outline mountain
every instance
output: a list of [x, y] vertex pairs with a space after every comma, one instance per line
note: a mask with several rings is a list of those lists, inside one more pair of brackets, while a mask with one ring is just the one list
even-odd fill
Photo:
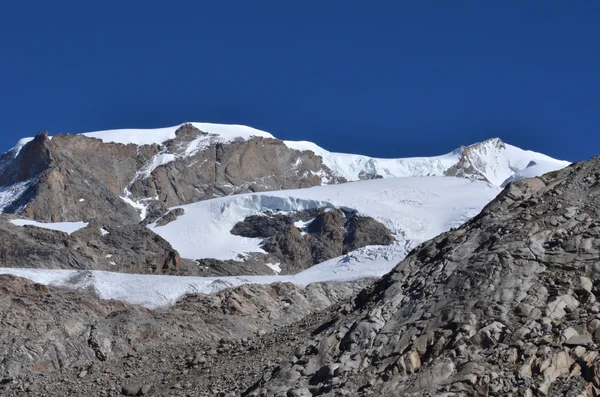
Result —
[[[311, 142], [303, 142], [284, 141], [288, 147], [299, 150], [308, 150], [314, 152], [322, 158], [325, 165], [336, 175], [350, 181], [365, 179], [397, 177], [422, 176], [456, 176], [487, 181], [497, 186], [503, 186], [512, 180], [527, 176], [531, 177], [566, 167], [569, 163], [565, 161], [557, 160], [542, 154], [517, 148], [507, 144], [496, 137], [483, 142], [461, 147], [450, 153], [441, 156], [391, 159], [373, 158], [367, 156], [329, 152]], [[531, 167], [537, 165], [535, 171]]]
[[[466, 221], [494, 197], [505, 181], [560, 167], [566, 163], [492, 139], [455, 150], [451, 154], [430, 158], [380, 159], [328, 152], [311, 143], [280, 141], [268, 133], [245, 126], [198, 123], [186, 123], [178, 126], [151, 130], [118, 130], [51, 136], [44, 134], [22, 140], [0, 159], [0, 202], [5, 216], [0, 218], [0, 230], [5, 237], [0, 243], [0, 266], [7, 272], [75, 288], [95, 288], [98, 295], [153, 307], [169, 305], [189, 291], [212, 292], [248, 282], [292, 281], [303, 286], [316, 281], [336, 281], [384, 275], [416, 245]], [[203, 276], [208, 278], [169, 280], [169, 292], [165, 292], [161, 282], [115, 274], [111, 285], [139, 284], [143, 297], [131, 292], [132, 288], [108, 288], [97, 271], [124, 273]], [[57, 281], [52, 269], [75, 272], [63, 281]], [[85, 223], [81, 230], [63, 233], [74, 222]], [[71, 279], [88, 281], [72, 283]]]
[[[106, 299], [116, 299], [153, 308], [169, 306], [189, 292], [209, 293], [248, 283], [292, 282], [304, 286], [314, 282], [343, 281], [366, 277], [380, 277], [389, 271], [418, 244], [464, 222], [476, 214], [501, 190], [484, 182], [450, 177], [416, 177], [372, 180], [286, 191], [235, 195], [203, 201], [174, 208], [179, 214], [169, 223], [156, 222], [148, 225], [148, 232], [156, 233], [153, 243], [146, 248], [152, 252], [177, 252], [183, 259], [178, 263], [182, 274], [198, 276], [209, 270], [207, 261], [196, 264], [186, 262], [186, 258], [194, 260], [209, 258], [217, 259], [232, 272], [241, 268], [248, 272], [229, 277], [140, 277], [132, 274], [131, 249], [125, 244], [126, 251], [114, 240], [113, 231], [122, 239], [133, 243], [138, 225], [120, 227], [116, 224], [93, 223], [71, 235], [45, 229], [58, 224], [42, 224], [44, 235], [54, 235], [53, 240], [65, 241], [64, 245], [76, 252], [77, 263], [87, 264], [70, 267], [64, 266], [74, 261], [56, 262], [37, 253], [43, 260], [35, 260], [30, 253], [20, 255], [20, 263], [30, 263], [26, 266], [11, 265], [10, 255], [5, 255], [6, 261], [0, 261], [0, 273], [7, 273], [29, 278], [37, 282], [82, 290], [93, 289], [97, 295]], [[382, 224], [395, 239], [390, 245], [369, 245], [337, 256], [296, 272], [277, 273], [285, 269], [285, 264], [277, 261], [248, 264], [247, 257], [264, 252], [261, 238], [250, 238], [230, 233], [237, 223], [256, 215], [267, 217], [268, 213], [289, 214], [320, 208], [328, 210], [351, 209]], [[36, 228], [8, 224], [4, 229], [16, 235], [6, 241], [42, 234]], [[151, 264], [140, 260], [149, 271], [136, 272], [154, 274], [168, 256], [164, 255]], [[304, 240], [312, 239], [311, 233], [301, 234], [307, 222], [289, 226]], [[59, 280], [55, 270], [29, 269], [35, 267], [46, 269], [54, 262], [56, 269], [63, 269]], [[94, 270], [107, 270], [120, 273], [105, 274]], [[144, 250], [139, 257], [152, 257]], [[38, 245], [45, 248], [47, 243], [41, 240]], [[102, 226], [109, 233], [101, 236]], [[86, 240], [93, 244], [85, 250]], [[172, 274], [168, 266], [164, 273]], [[83, 261], [85, 253], [90, 259]]]
[[109, 218], [114, 221], [138, 221], [152, 214], [161, 215], [170, 207], [237, 193], [290, 189], [382, 177], [435, 176], [447, 175], [484, 180], [498, 186], [519, 176], [562, 168], [569, 164], [541, 154], [522, 150], [494, 139], [458, 149], [450, 154], [429, 158], [383, 159], [329, 152], [309, 142], [280, 141], [266, 132], [243, 126], [200, 123], [187, 123], [179, 126], [152, 130], [117, 130], [51, 137], [46, 134], [21, 140], [16, 147], [4, 154], [0, 160], [0, 211], [51, 222], [74, 221]]
[[[595, 259], [595, 212], [596, 162], [577, 164], [558, 170], [569, 164], [492, 139], [464, 147], [446, 155], [428, 158], [382, 159], [328, 152], [311, 143], [282, 141], [265, 132], [242, 126], [189, 123], [157, 130], [120, 130], [26, 138], [0, 158], [0, 304], [0, 395], [142, 395], [226, 395], [331, 395], [338, 389], [342, 395], [455, 392], [478, 393], [485, 388], [479, 374], [491, 370], [499, 377], [484, 382], [504, 394], [524, 391], [522, 384], [493, 382], [514, 376], [505, 357], [521, 357], [520, 344], [503, 346], [508, 330], [531, 329], [523, 338], [542, 332], [553, 335], [586, 336], [579, 320], [594, 313], [581, 298], [595, 267], [586, 265], [582, 275], [574, 268]], [[577, 364], [586, 375], [592, 370], [570, 351], [557, 357], [560, 339], [552, 339], [543, 362], [532, 361], [531, 372], [543, 372], [541, 383], [553, 384], [557, 367], [552, 360]], [[551, 308], [560, 307], [564, 324], [549, 329], [545, 316], [555, 325], [558, 320], [542, 306], [545, 287]], [[518, 323], [528, 309], [538, 309], [544, 315]], [[499, 349], [495, 362], [484, 361], [489, 349]], [[556, 275], [537, 271], [556, 261]], [[537, 394], [551, 389], [524, 382]], [[571, 318], [577, 306], [587, 310]], [[536, 234], [553, 229], [552, 237]], [[527, 349], [523, 361], [536, 354]]]
[[146, 131], [142, 130], [122, 130], [50, 137], [43, 133], [30, 140], [22, 140], [18, 146], [3, 155], [0, 161], [0, 200], [2, 212], [20, 214], [40, 221], [59, 222], [109, 218], [116, 222], [138, 222], [152, 212], [162, 213], [168, 207], [236, 193], [297, 188], [320, 185], [324, 179], [338, 181], [313, 153], [290, 150], [281, 142], [262, 132], [241, 126], [217, 126], [197, 124], [200, 128], [213, 130], [219, 133], [203, 132], [189, 123], [173, 128]]
[[[600, 342], [598, 263], [600, 256], [600, 157], [537, 177], [512, 182], [474, 218], [415, 247], [408, 256], [373, 284], [357, 285], [350, 282], [313, 285], [302, 291], [290, 285], [244, 285], [212, 295], [190, 294], [166, 311], [154, 311], [112, 301], [99, 301], [85, 293], [49, 288], [10, 276], [2, 276], [1, 300], [6, 314], [0, 335], [4, 342], [2, 368], [5, 377], [1, 385], [4, 396], [17, 395], [26, 391], [43, 395], [171, 395], [396, 396], [476, 396], [480, 395], [569, 396], [596, 396], [600, 391], [600, 359], [596, 348]], [[462, 181], [480, 186], [487, 184], [448, 177], [440, 181]], [[395, 181], [391, 179], [340, 185], [347, 186]], [[114, 281], [107, 272], [103, 285], [108, 286]], [[414, 178], [420, 183], [437, 178]], [[74, 281], [71, 275], [55, 275]]]

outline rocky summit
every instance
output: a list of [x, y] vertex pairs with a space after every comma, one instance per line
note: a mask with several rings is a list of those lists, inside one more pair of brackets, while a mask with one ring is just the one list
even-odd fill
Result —
[[279, 397], [346, 396], [600, 396], [600, 157], [572, 165], [492, 139], [432, 158], [378, 159], [329, 152], [309, 142], [287, 142], [249, 127], [188, 123], [171, 128], [49, 136], [45, 133], [22, 141], [0, 160], [0, 396], [250, 396]]

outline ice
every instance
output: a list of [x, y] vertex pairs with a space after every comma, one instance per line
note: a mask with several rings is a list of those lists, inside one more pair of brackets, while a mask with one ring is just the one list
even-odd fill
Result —
[[79, 230], [88, 226], [88, 222], [70, 222], [48, 223], [44, 223], [31, 220], [21, 219], [14, 219], [9, 222], [18, 226], [24, 226], [28, 225], [51, 230], [59, 231], [71, 234]]
[[236, 223], [252, 215], [262, 214], [268, 211], [299, 211], [318, 208], [352, 208], [385, 224], [402, 244], [414, 245], [456, 226], [469, 217], [474, 215], [499, 192], [500, 188], [483, 182], [451, 177], [416, 177], [412, 178], [394, 178], [363, 181], [303, 189], [236, 195], [213, 199], [177, 207], [184, 209], [184, 214], [165, 226], [158, 226], [154, 223], [147, 226], [171, 243], [182, 257], [193, 259], [209, 258], [222, 259], [237, 259], [249, 252], [263, 252], [260, 246], [262, 240], [232, 235], [230, 231]]

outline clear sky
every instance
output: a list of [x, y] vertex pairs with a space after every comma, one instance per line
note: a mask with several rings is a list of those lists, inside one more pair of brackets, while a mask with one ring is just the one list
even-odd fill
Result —
[[271, 1], [263, 0], [131, 1], [29, 1], [3, 0], [0, 4], [0, 150], [8, 150], [20, 138], [41, 131], [74, 133], [123, 127], [161, 127], [191, 121], [245, 124], [271, 132], [282, 139], [311, 140], [330, 150], [384, 157], [399, 157], [440, 154], [469, 143], [497, 136], [512, 144], [563, 159], [580, 160], [600, 153], [600, 0], [578, 1], [399, 1]]

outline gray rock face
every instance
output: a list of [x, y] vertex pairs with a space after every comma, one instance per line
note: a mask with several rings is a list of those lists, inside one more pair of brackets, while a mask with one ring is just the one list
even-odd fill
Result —
[[129, 273], [164, 274], [186, 274], [197, 266], [184, 264], [178, 254], [168, 242], [145, 227], [137, 224], [124, 225], [92, 222], [85, 228], [71, 234], [32, 226], [17, 226], [10, 223], [7, 215], [0, 215], [0, 267], [59, 269], [73, 269], [100, 270]]
[[337, 320], [324, 325], [318, 335], [304, 344], [294, 361], [285, 360], [276, 372], [265, 374], [245, 395], [264, 395], [307, 389], [315, 396], [333, 396], [341, 386], [351, 395], [597, 395], [600, 391], [600, 363], [596, 346], [600, 343], [598, 328], [600, 285], [597, 280], [600, 253], [600, 157], [541, 177], [512, 183], [475, 218], [459, 229], [446, 233], [418, 247], [387, 276], [360, 294], [355, 302], [346, 306]]
[[[325, 180], [333, 183], [340, 182], [314, 153], [289, 149], [280, 140], [260, 138], [223, 142], [216, 136], [209, 135], [189, 125], [183, 125], [176, 133], [176, 138], [161, 145], [127, 145], [110, 143], [80, 135], [57, 135], [50, 139], [47, 134], [41, 134], [23, 147], [17, 155], [12, 152], [5, 153], [0, 160], [0, 188], [18, 190], [14, 186], [24, 186], [23, 191], [2, 207], [3, 212], [17, 214], [43, 221], [109, 220], [118, 223], [139, 223], [139, 215], [135, 209], [124, 201], [122, 197], [148, 207], [149, 211], [161, 213], [168, 207], [231, 194], [307, 187], [319, 185]], [[158, 156], [169, 156], [174, 160], [158, 166], [154, 165]]]
[[211, 137], [188, 124], [179, 128], [177, 138], [166, 143], [162, 153], [177, 155], [176, 160], [154, 169], [147, 178], [137, 178], [129, 187], [135, 197], [160, 197], [158, 202], [168, 207], [231, 194], [310, 187], [320, 185], [324, 178], [334, 183], [344, 181], [334, 176], [328, 168], [322, 164], [321, 158], [308, 151], [302, 152], [290, 149], [280, 140], [268, 138], [254, 138], [246, 141], [242, 139], [228, 143], [211, 143], [194, 155], [180, 156], [182, 148], [187, 148], [190, 142], [202, 136]]
[[372, 218], [357, 215], [355, 211], [336, 209], [326, 209], [322, 208], [288, 214], [269, 213], [249, 217], [235, 225], [231, 232], [233, 234], [253, 238], [263, 238], [262, 248], [269, 254], [265, 256], [255, 256], [250, 260], [256, 262], [259, 257], [259, 263], [280, 263], [283, 274], [294, 274], [311, 266], [342, 255], [354, 250], [370, 245], [389, 245], [393, 243], [394, 239], [389, 230], [382, 224]]

